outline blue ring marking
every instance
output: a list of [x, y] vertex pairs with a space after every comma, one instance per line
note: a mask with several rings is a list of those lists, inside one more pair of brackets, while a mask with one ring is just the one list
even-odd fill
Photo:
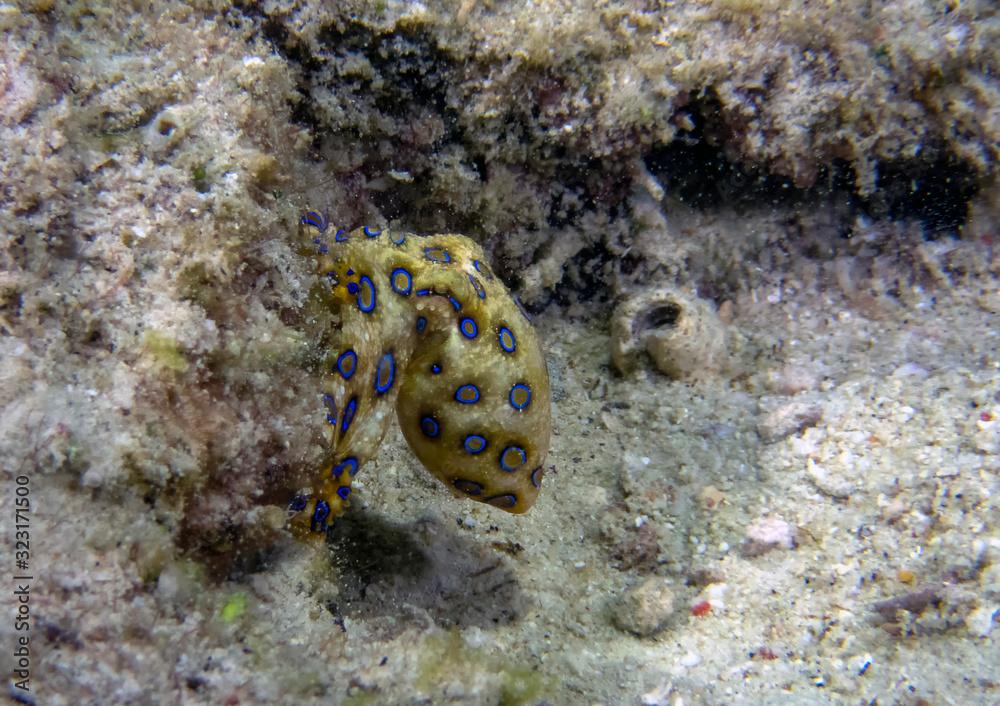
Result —
[[516, 339], [512, 331], [508, 328], [504, 326], [501, 326], [498, 333], [498, 340], [501, 347], [506, 353], [513, 353], [516, 349]]
[[453, 486], [467, 495], [472, 496], [477, 496], [483, 493], [484, 487], [483, 485], [474, 481], [457, 478], [452, 481]]
[[468, 277], [471, 284], [480, 299], [483, 300], [486, 298], [486, 292], [481, 282], [470, 273], [468, 273]]
[[304, 214], [299, 222], [303, 225], [310, 225], [316, 228], [321, 232], [325, 232], [329, 224], [327, 219], [320, 212], [311, 211]]
[[517, 496], [513, 494], [502, 494], [485, 499], [485, 502], [496, 507], [503, 509], [509, 509], [515, 507], [517, 503]]
[[346, 287], [348, 292], [353, 295], [357, 295], [360, 291], [360, 288], [358, 284], [352, 281], [347, 283]]
[[317, 532], [325, 530], [326, 526], [326, 521], [330, 514], [330, 509], [329, 504], [325, 501], [321, 500], [316, 503], [315, 509], [311, 519], [310, 528], [312, 532]]
[[[360, 290], [357, 299], [357, 305], [360, 311], [364, 313], [369, 313], [375, 309], [376, 303], [376, 293], [375, 286], [371, 278], [366, 275], [362, 275], [359, 280]], [[365, 300], [370, 298], [370, 302]]]
[[473, 265], [477, 272], [483, 275], [487, 281], [494, 281], [494, 276], [490, 271], [488, 265], [485, 265], [478, 260], [473, 260]]
[[[527, 461], [526, 453], [523, 448], [516, 446], [507, 446], [501, 453], [499, 459], [500, 467], [507, 472], [514, 472]], [[513, 455], [515, 458], [508, 458], [509, 455]]]
[[528, 321], [531, 322], [531, 318], [524, 306], [516, 294], [511, 296], [523, 317]]
[[[528, 407], [532, 398], [532, 392], [529, 386], [523, 383], [518, 383], [511, 387], [509, 395], [509, 401], [512, 407], [517, 410], [522, 410]], [[517, 393], [524, 393], [524, 400], [519, 404], [516, 398]]]
[[346, 232], [342, 229], [338, 229], [335, 235], [335, 242], [344, 242], [350, 239]]
[[314, 244], [318, 245], [318, 250], [319, 254], [326, 254], [330, 251], [328, 247], [321, 238], [318, 237], [313, 239]]
[[459, 324], [459, 328], [462, 335], [469, 339], [474, 339], [478, 334], [478, 328], [476, 323], [471, 317], [465, 317], [460, 320]]
[[441, 373], [442, 372], [442, 368], [440, 364], [438, 363], [433, 363], [430, 368], [432, 373], [432, 374], [436, 375]]
[[473, 384], [463, 384], [456, 389], [455, 396], [456, 401], [463, 404], [473, 404], [479, 401], [480, 397], [480, 390]]
[[299, 494], [294, 497], [289, 504], [288, 509], [291, 512], [300, 512], [305, 509], [308, 503], [308, 499], [307, 496]]
[[418, 333], [422, 333], [426, 329], [427, 321], [426, 317], [421, 316], [416, 319], [416, 329]]
[[393, 244], [398, 246], [403, 244], [406, 240], [406, 234], [404, 233], [397, 234], [393, 233], [390, 233], [390, 240]]
[[[412, 276], [405, 268], [397, 267], [390, 273], [390, 283], [392, 288], [396, 293], [407, 297], [412, 291]], [[403, 284], [400, 284], [397, 280], [402, 277]]]
[[331, 395], [327, 393], [324, 393], [323, 398], [323, 402], [327, 409], [326, 421], [330, 424], [335, 426], [337, 422], [338, 410], [335, 398]]
[[353, 269], [349, 267], [346, 272], [346, 275], [349, 276], [353, 276], [355, 273]]
[[354, 418], [357, 408], [357, 397], [355, 396], [350, 399], [344, 410], [341, 423], [341, 433], [346, 433]]
[[326, 277], [331, 283], [335, 283], [337, 279], [337, 277], [336, 272], [331, 270], [326, 273]]
[[440, 424], [433, 417], [425, 415], [420, 419], [420, 427], [423, 434], [429, 438], [437, 438], [440, 434]]
[[445, 248], [438, 246], [424, 247], [424, 254], [426, 259], [432, 262], [439, 263], [451, 263], [451, 255]]
[[339, 479], [345, 470], [347, 471], [350, 477], [356, 476], [359, 466], [357, 458], [353, 457], [348, 457], [332, 467], [331, 474], [332, 478]]
[[[395, 376], [395, 361], [392, 352], [386, 352], [381, 359], [376, 369], [374, 385], [377, 394], [381, 395], [388, 391], [393, 385]], [[383, 377], [387, 378], [383, 383]]]
[[531, 472], [531, 481], [534, 487], [539, 488], [541, 487], [541, 482], [543, 474], [543, 468], [544, 467], [540, 466]]
[[351, 490], [350, 486], [342, 486], [337, 489], [337, 495], [343, 500], [347, 500], [350, 494]]
[[431, 288], [423, 288], [415, 291], [415, 295], [419, 297], [431, 296], [432, 295], [446, 297], [452, 305], [456, 312], [461, 310], [462, 306], [460, 301], [449, 292], [442, 293], [438, 292]]
[[470, 434], [464, 438], [463, 444], [465, 451], [474, 455], [481, 453], [488, 447], [488, 441], [484, 436], [476, 434]]
[[353, 349], [349, 349], [340, 354], [336, 362], [336, 368], [344, 380], [349, 380], [353, 375], [357, 368], [357, 355]]
[[369, 238], [376, 238], [380, 236], [382, 232], [382, 229], [377, 230], [373, 230], [369, 228], [366, 224], [363, 228], [364, 234]]

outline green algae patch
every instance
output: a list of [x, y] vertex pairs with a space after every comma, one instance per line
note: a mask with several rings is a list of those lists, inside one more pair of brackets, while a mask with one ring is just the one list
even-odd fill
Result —
[[151, 354], [158, 365], [167, 369], [182, 373], [187, 371], [189, 364], [173, 338], [156, 330], [147, 330], [143, 339], [146, 350]]
[[476, 674], [485, 677], [494, 677], [499, 680], [498, 703], [502, 706], [518, 706], [535, 703], [554, 688], [554, 680], [528, 665], [515, 663], [479, 648], [468, 646], [457, 629], [448, 632], [430, 636], [424, 641], [417, 669], [416, 687], [422, 692], [432, 695], [457, 675], [467, 675], [463, 680], [466, 684], [478, 681]]
[[231, 624], [238, 620], [246, 611], [248, 602], [247, 595], [243, 592], [236, 592], [229, 597], [223, 605], [219, 612], [219, 617], [225, 624]]
[[208, 178], [208, 174], [207, 165], [203, 164], [197, 164], [191, 170], [191, 180], [195, 190], [201, 193], [207, 193], [210, 189], [210, 184]]
[[381, 694], [372, 692], [361, 692], [350, 695], [342, 701], [343, 706], [371, 706], [380, 703]]
[[535, 703], [552, 687], [551, 680], [540, 672], [529, 667], [508, 665], [499, 672], [502, 680], [501, 686], [500, 701], [500, 706], [518, 706]]

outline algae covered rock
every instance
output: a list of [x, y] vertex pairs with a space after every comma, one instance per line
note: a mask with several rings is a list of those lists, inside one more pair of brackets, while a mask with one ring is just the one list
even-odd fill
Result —
[[621, 629], [635, 634], [641, 637], [646, 637], [654, 635], [663, 629], [674, 611], [674, 594], [667, 580], [659, 577], [651, 577], [627, 591], [621, 598], [614, 612], [614, 623]]

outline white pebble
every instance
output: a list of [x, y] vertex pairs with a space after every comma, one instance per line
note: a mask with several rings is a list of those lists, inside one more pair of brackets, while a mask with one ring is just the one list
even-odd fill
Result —
[[686, 668], [691, 668], [697, 666], [701, 661], [701, 657], [696, 653], [688, 651], [684, 656], [680, 658], [679, 663], [682, 666]]

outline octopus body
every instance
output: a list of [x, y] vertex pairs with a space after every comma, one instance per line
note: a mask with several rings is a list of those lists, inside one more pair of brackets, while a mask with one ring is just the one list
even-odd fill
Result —
[[292, 527], [300, 533], [322, 532], [349, 502], [352, 479], [377, 450], [395, 412], [407, 442], [421, 463], [456, 494], [515, 513], [527, 512], [539, 492], [550, 438], [550, 394], [548, 374], [538, 338], [524, 310], [491, 270], [480, 247], [465, 236], [450, 234], [427, 236], [369, 228], [331, 233], [324, 217], [311, 211], [301, 219], [301, 229], [316, 254], [317, 272], [323, 280], [323, 296], [340, 321], [326, 368], [321, 396], [329, 437], [330, 458], [314, 479], [312, 488], [291, 501]]

